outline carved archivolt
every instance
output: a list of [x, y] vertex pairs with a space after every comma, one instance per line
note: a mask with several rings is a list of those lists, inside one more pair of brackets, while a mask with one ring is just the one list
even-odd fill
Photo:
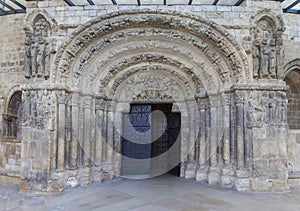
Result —
[[[143, 55], [132, 55], [132, 57], [127, 57], [126, 59], [116, 62], [117, 66], [109, 68], [106, 74], [104, 74], [98, 82], [100, 86], [99, 91], [102, 87], [106, 87], [109, 82], [116, 77], [117, 73], [132, 66], [140, 64], [147, 64], [151, 63], [160, 64], [165, 64], [173, 67], [173, 71], [177, 70], [185, 75], [190, 78], [190, 81], [193, 81], [196, 86], [199, 90], [204, 87], [208, 89], [209, 87], [213, 90], [218, 87], [218, 83], [211, 79], [214, 75], [210, 73], [201, 77], [193, 72], [195, 68], [179, 60], [177, 60], [166, 54], [161, 53], [159, 54], [157, 53], [155, 54], [148, 53]], [[206, 80], [212, 83], [210, 84], [204, 84], [200, 81]], [[209, 70], [209, 67], [206, 67], [206, 70]], [[202, 69], [198, 66], [198, 70]], [[99, 73], [102, 71], [98, 69]], [[131, 72], [127, 72], [128, 75]], [[92, 76], [89, 78], [93, 78]]]
[[[162, 37], [175, 42], [179, 41], [188, 45], [195, 51], [199, 52], [214, 65], [215, 69], [223, 69], [222, 73], [218, 73], [220, 78], [227, 74], [231, 77], [231, 82], [236, 83], [245, 82], [251, 80], [246, 60], [246, 56], [237, 43], [224, 29], [211, 22], [206, 21], [198, 17], [184, 14], [165, 11], [138, 10], [134, 11], [127, 11], [109, 14], [98, 18], [87, 23], [77, 29], [66, 43], [62, 44], [62, 51], [58, 53], [55, 64], [53, 79], [54, 82], [70, 84], [71, 78], [80, 78], [82, 73], [79, 68], [74, 68], [77, 61], [83, 66], [90, 63], [93, 58], [105, 49], [120, 45], [125, 38], [140, 37], [136, 42], [140, 42], [145, 37], [151, 35], [152, 38], [162, 39]], [[215, 53], [212, 49], [218, 49]], [[80, 61], [76, 59], [80, 57]]]
[[[129, 78], [133, 75], [138, 74], [145, 72], [149, 72], [156, 73], [162, 77], [164, 78], [167, 75], [171, 76], [175, 78], [185, 85], [185, 90], [187, 95], [192, 96], [196, 91], [195, 89], [202, 91], [206, 90], [200, 80], [196, 83], [192, 83], [192, 79], [188, 78], [174, 70], [174, 67], [165, 64], [141, 63], [143, 64], [136, 65], [124, 70], [113, 80], [108, 84], [104, 86], [101, 86], [99, 91], [101, 92], [103, 87], [107, 86], [107, 89], [111, 91], [110, 92], [109, 95], [114, 96], [116, 91], [120, 84], [128, 78]], [[199, 85], [195, 88], [194, 86], [195, 84]], [[164, 84], [167, 85], [167, 83]]]

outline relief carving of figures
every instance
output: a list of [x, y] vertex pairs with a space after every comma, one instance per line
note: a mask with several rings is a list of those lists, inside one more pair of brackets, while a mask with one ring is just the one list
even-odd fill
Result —
[[256, 98], [254, 93], [251, 93], [249, 97], [248, 103], [247, 116], [247, 125], [249, 128], [256, 127], [262, 127], [264, 123], [266, 118], [266, 114], [265, 109], [259, 102], [258, 96], [257, 98]]
[[275, 123], [277, 124], [286, 123], [287, 119], [287, 106], [288, 102], [287, 100], [286, 93], [284, 92], [268, 91], [264, 91], [260, 100], [259, 97], [256, 100], [254, 96], [250, 95], [250, 98], [248, 102], [247, 119], [248, 117], [248, 127], [261, 127], [264, 122], [269, 123]]
[[136, 100], [149, 99], [168, 99], [177, 98], [179, 94], [180, 90], [180, 89], [177, 83], [167, 77], [159, 76], [147, 73], [145, 74], [137, 75], [130, 79], [128, 81], [125, 87], [126, 93], [127, 98]]
[[269, 74], [268, 74], [270, 66], [270, 51], [271, 53], [270, 47], [266, 39], [263, 39], [261, 47], [261, 57], [260, 74], [262, 78], [267, 78]]
[[32, 73], [31, 72], [31, 65], [32, 67], [31, 58], [31, 39], [32, 39], [30, 34], [26, 34], [25, 41], [25, 61], [24, 68], [25, 76], [26, 78], [30, 78]]
[[33, 32], [32, 34], [28, 32], [27, 33], [25, 41], [25, 64], [24, 69], [26, 78], [37, 77], [39, 78], [44, 77], [46, 78], [49, 77], [49, 68], [48, 66], [50, 62], [50, 57], [51, 51], [49, 41], [50, 24], [48, 23], [46, 19], [42, 17], [35, 21], [33, 28]]
[[49, 128], [51, 124], [54, 119], [55, 107], [54, 97], [53, 93], [47, 90], [41, 90], [37, 91], [25, 91], [23, 102], [23, 125], [26, 127], [31, 127], [39, 129]]
[[281, 105], [281, 116], [280, 116], [283, 123], [286, 123], [287, 121], [287, 111], [288, 101], [287, 96], [285, 92], [282, 92], [281, 95], [281, 100], [282, 98]]
[[276, 97], [276, 96], [274, 92], [270, 92], [269, 95], [269, 120], [271, 123], [276, 121], [276, 103], [277, 105], [276, 100], [277, 102]]
[[23, 124], [25, 127], [30, 126], [31, 110], [31, 92], [29, 91], [25, 91], [23, 94], [22, 100], [23, 106]]
[[252, 50], [253, 62], [253, 74], [254, 78], [277, 78], [277, 58], [276, 54], [278, 46], [275, 37], [274, 27], [272, 25], [268, 20], [262, 19], [257, 23], [257, 26], [255, 28], [253, 44]]

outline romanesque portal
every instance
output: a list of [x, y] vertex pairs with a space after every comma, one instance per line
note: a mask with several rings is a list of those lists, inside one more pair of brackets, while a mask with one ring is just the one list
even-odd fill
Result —
[[[288, 190], [287, 178], [288, 174], [286, 144], [287, 128], [287, 85], [280, 79], [283, 67], [282, 54], [282, 34], [284, 30], [282, 20], [279, 16], [275, 16], [268, 10], [259, 11], [251, 20], [256, 27], [250, 29], [252, 38], [245, 40], [249, 49], [242, 45], [220, 25], [199, 16], [166, 10], [134, 9], [108, 13], [92, 19], [74, 29], [67, 38], [60, 39], [56, 32], [72, 26], [60, 24], [45, 11], [34, 10], [27, 15], [25, 31], [26, 36], [25, 44], [24, 83], [10, 91], [3, 120], [5, 139], [16, 140], [9, 145], [20, 152], [21, 165], [7, 176], [19, 175], [20, 187], [25, 190], [32, 189], [46, 191], [59, 190], [122, 176], [137, 178], [145, 178], [171, 172], [181, 177], [202, 180], [225, 187], [233, 187], [239, 190]], [[261, 150], [264, 147], [273, 150]]]

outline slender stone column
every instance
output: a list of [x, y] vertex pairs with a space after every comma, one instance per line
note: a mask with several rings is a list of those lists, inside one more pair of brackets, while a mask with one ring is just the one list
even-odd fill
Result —
[[245, 145], [244, 140], [244, 99], [244, 93], [239, 91], [236, 91], [235, 95], [236, 111], [236, 130], [237, 150], [237, 168], [239, 169], [243, 169], [245, 164], [245, 157], [244, 153], [245, 149], [244, 150]]
[[211, 128], [209, 136], [210, 144], [210, 151], [209, 155], [210, 159], [210, 167], [211, 167], [215, 168], [217, 165], [217, 124], [218, 126], [217, 117], [217, 110], [216, 105], [217, 101], [216, 97], [210, 97], [210, 105], [211, 123]]
[[193, 104], [193, 102], [188, 102], [189, 114], [189, 130], [188, 153], [188, 162], [185, 174], [186, 179], [187, 178], [195, 178], [197, 165], [195, 162], [198, 162], [198, 160], [195, 160], [195, 147], [196, 135], [195, 131], [196, 117], [196, 105]]
[[77, 168], [78, 150], [78, 146], [79, 142], [78, 137], [78, 129], [79, 125], [78, 123], [79, 113], [79, 109], [80, 99], [79, 94], [75, 93], [73, 93], [72, 96], [71, 105], [72, 121], [71, 126], [72, 124], [71, 131], [71, 155], [70, 168], [73, 169]]
[[106, 178], [108, 179], [112, 179], [114, 176], [113, 169], [113, 165], [114, 145], [114, 130], [113, 117], [112, 104], [112, 100], [110, 99], [109, 98], [106, 102], [106, 116], [107, 114], [106, 121], [106, 144], [105, 142], [106, 149], [105, 147], [106, 153], [106, 161], [104, 166], [103, 167], [104, 171], [106, 171]]
[[223, 157], [224, 165], [227, 166], [230, 164], [230, 121], [231, 117], [230, 116], [230, 112], [231, 98], [230, 94], [225, 94], [224, 97], [224, 131], [223, 148]]
[[231, 147], [230, 142], [231, 122], [231, 111], [230, 113], [231, 105], [231, 94], [227, 93], [225, 93], [223, 97], [223, 115], [222, 115], [224, 123], [223, 141], [222, 152], [222, 163], [219, 164], [223, 166], [220, 173], [220, 185], [225, 188], [229, 188], [233, 187], [233, 177], [234, 173], [230, 162], [231, 157], [230, 148]]
[[104, 104], [104, 100], [101, 98], [97, 98], [96, 101], [96, 121], [95, 132], [96, 138], [95, 149], [94, 164], [97, 166], [101, 165], [102, 161], [102, 154], [103, 146], [102, 148], [104, 136], [103, 132], [104, 122], [103, 118], [104, 114], [103, 115]]
[[92, 143], [91, 145], [92, 138], [91, 140], [92, 126], [92, 100], [90, 97], [86, 97], [83, 101], [84, 124], [83, 126], [84, 130], [84, 139], [83, 143], [84, 155], [84, 166], [90, 166], [91, 158], [91, 149]]
[[206, 141], [206, 131], [208, 126], [206, 121], [207, 115], [207, 99], [206, 97], [202, 97], [197, 99], [199, 110], [200, 116], [199, 135], [198, 137], [199, 141], [199, 158], [198, 156], [199, 167], [197, 171], [196, 180], [204, 180], [206, 177], [207, 163], [206, 165], [207, 158], [206, 154], [207, 150]]
[[114, 131], [113, 118], [112, 105], [112, 101], [110, 100], [108, 100], [106, 105], [107, 111], [107, 159], [108, 163], [112, 164], [113, 158], [114, 140]]
[[71, 155], [71, 122], [71, 113], [70, 98], [68, 98], [66, 106], [66, 130], [65, 147], [65, 159], [66, 164], [65, 165], [66, 169], [70, 169]]
[[107, 144], [107, 131], [108, 113], [106, 109], [106, 101], [104, 101], [103, 119], [102, 133], [103, 137], [102, 148], [102, 161], [107, 161], [107, 147], [108, 149]]
[[217, 165], [217, 158], [218, 154], [217, 150], [218, 146], [218, 139], [217, 141], [218, 135], [218, 128], [217, 128], [219, 124], [218, 121], [218, 114], [219, 100], [219, 96], [210, 96], [209, 99], [210, 120], [210, 133], [208, 134], [209, 148], [209, 170], [207, 178], [209, 184], [218, 184], [219, 180], [219, 174], [220, 172]]
[[[114, 114], [113, 118], [114, 136], [113, 138], [114, 142], [114, 149], [113, 156], [114, 170], [117, 175], [120, 175], [120, 169], [121, 159], [120, 154], [122, 153], [121, 150], [121, 141], [122, 127], [123, 123], [122, 120], [122, 116], [120, 112], [116, 112], [116, 109], [115, 109], [113, 114]], [[114, 100], [113, 103], [113, 108], [116, 108], [116, 103]]]
[[207, 101], [208, 105], [207, 103], [206, 113], [205, 126], [206, 124], [205, 129], [205, 144], [206, 148], [205, 153], [205, 158], [206, 166], [209, 166], [210, 164], [210, 141], [211, 125], [211, 113], [209, 108], [209, 104]]
[[59, 170], [63, 170], [65, 167], [65, 144], [66, 132], [65, 134], [66, 128], [66, 103], [67, 93], [64, 92], [66, 91], [59, 91], [57, 92], [58, 108], [58, 128], [57, 133], [58, 131], [57, 142], [57, 169]]

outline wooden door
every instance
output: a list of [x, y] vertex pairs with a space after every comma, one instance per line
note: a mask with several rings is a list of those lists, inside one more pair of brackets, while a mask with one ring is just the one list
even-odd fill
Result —
[[168, 116], [168, 145], [169, 149], [168, 158], [168, 168], [171, 169], [169, 173], [176, 176], [180, 176], [180, 172], [181, 154], [181, 142], [180, 138], [181, 118], [180, 113], [169, 113]]
[[130, 113], [123, 115], [123, 123], [122, 146], [122, 152], [121, 175], [149, 175], [150, 166], [151, 150], [151, 124], [150, 126], [151, 118], [151, 105], [132, 105]]
[[[168, 172], [169, 169], [172, 169], [169, 173], [179, 176], [180, 168], [180, 139], [180, 119], [180, 113], [171, 113], [172, 104], [160, 104], [156, 105], [131, 105], [131, 109], [129, 114], [123, 114], [122, 154], [121, 173], [123, 176], [130, 175], [157, 175]], [[172, 146], [172, 153], [167, 153]], [[171, 168], [177, 166], [173, 169]]]

